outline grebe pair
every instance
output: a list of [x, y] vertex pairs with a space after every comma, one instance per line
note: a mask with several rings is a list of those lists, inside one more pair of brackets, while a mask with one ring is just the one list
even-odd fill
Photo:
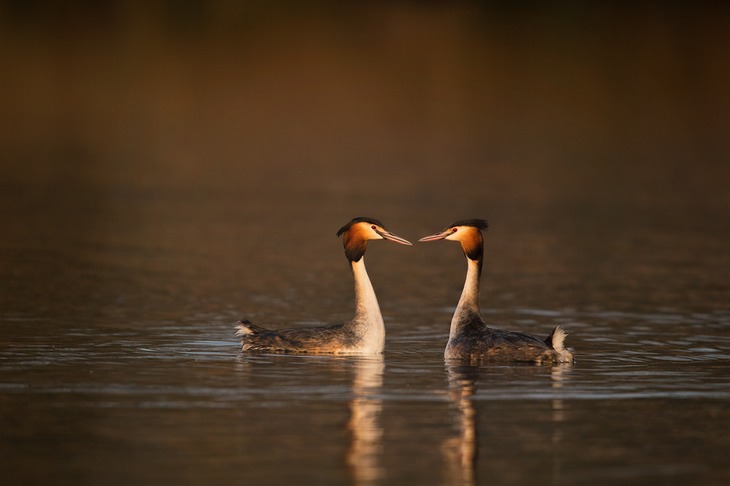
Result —
[[[350, 263], [355, 283], [355, 317], [345, 323], [328, 326], [279, 330], [265, 329], [244, 319], [238, 323], [236, 335], [241, 337], [243, 351], [252, 351], [329, 354], [378, 354], [384, 352], [385, 328], [375, 293], [365, 268], [364, 256], [368, 241], [383, 239], [406, 245], [410, 242], [390, 232], [376, 219], [361, 217], [352, 220], [336, 233], [342, 235], [345, 254]], [[572, 350], [564, 347], [565, 332], [558, 325], [545, 340], [525, 334], [490, 328], [481, 317], [479, 311], [479, 285], [483, 261], [483, 241], [482, 232], [488, 225], [484, 219], [459, 220], [439, 233], [421, 238], [421, 242], [444, 240], [458, 241], [461, 245], [468, 262], [466, 281], [451, 323], [449, 339], [444, 354], [445, 358], [472, 362], [481, 360], [544, 363], [564, 363], [573, 361]]]

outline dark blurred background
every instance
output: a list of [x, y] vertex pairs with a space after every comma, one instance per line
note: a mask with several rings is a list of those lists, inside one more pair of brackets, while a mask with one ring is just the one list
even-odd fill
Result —
[[[322, 239], [294, 253], [301, 256], [334, 244], [334, 231], [354, 215], [382, 217], [388, 226], [410, 239], [443, 227], [459, 217], [486, 217], [496, 225], [492, 244], [504, 268], [568, 269], [589, 274], [632, 266], [634, 279], [649, 267], [646, 284], [683, 269], [686, 279], [728, 266], [727, 236], [730, 229], [730, 8], [723, 2], [0, 1], [0, 183], [6, 267], [40, 257], [27, 249], [64, 240], [64, 245], [124, 249], [124, 235], [136, 231], [135, 241], [162, 241], [160, 253], [186, 241], [221, 259], [193, 277], [210, 280], [236, 262], [269, 258], [271, 265], [285, 267], [278, 257], [292, 250], [287, 234], [270, 238], [262, 249], [262, 237], [285, 221], [294, 233]], [[706, 269], [673, 256], [652, 264], [655, 248], [675, 244], [677, 233], [703, 242], [684, 243], [683, 253], [703, 254]], [[536, 244], [532, 235], [554, 225], [554, 235]], [[709, 280], [715, 291], [727, 292], [718, 273]], [[503, 248], [530, 260], [516, 263]], [[180, 255], [185, 268], [194, 253]]]
[[[187, 184], [265, 194], [292, 180], [331, 194], [367, 189], [378, 196], [390, 186], [412, 191], [422, 176], [441, 183], [421, 191], [459, 191], [454, 185], [530, 198], [561, 192], [560, 197], [652, 204], [644, 193], [649, 189], [656, 203], [701, 207], [727, 204], [730, 109], [730, 9], [722, 2], [372, 2], [235, 2], [229, 1], [61, 2], [33, 0], [0, 2], [1, 116], [0, 150], [3, 184], [98, 181], [152, 185]], [[490, 170], [482, 178], [468, 173], [482, 165]]]

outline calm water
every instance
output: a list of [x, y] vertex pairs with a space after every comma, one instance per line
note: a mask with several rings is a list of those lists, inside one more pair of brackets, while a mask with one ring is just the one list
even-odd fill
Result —
[[[594, 241], [592, 222], [578, 222], [568, 235], [551, 230], [531, 232], [530, 239], [561, 263], [535, 264], [496, 221], [488, 234], [483, 299], [484, 315], [499, 326], [545, 335], [558, 322], [570, 332], [569, 342], [578, 352], [575, 366], [545, 367], [492, 365], [476, 368], [445, 365], [442, 358], [451, 313], [460, 290], [465, 264], [456, 244], [403, 246], [372, 242], [367, 258], [389, 332], [383, 358], [241, 355], [231, 327], [240, 314], [271, 326], [320, 324], [348, 318], [352, 303], [351, 278], [335, 231], [343, 221], [325, 215], [292, 224], [295, 232], [311, 232], [311, 240], [294, 245], [280, 243], [290, 229], [278, 225], [279, 215], [264, 223], [235, 208], [235, 196], [168, 194], [126, 193], [110, 197], [103, 209], [88, 203], [76, 208], [83, 221], [104, 220], [97, 225], [64, 219], [69, 202], [35, 213], [32, 201], [18, 196], [24, 218], [4, 215], [9, 237], [4, 239], [1, 391], [3, 422], [0, 444], [6, 477], [12, 482], [133, 483], [143, 482], [350, 483], [424, 484], [637, 482], [722, 483], [728, 479], [730, 312], [723, 307], [727, 289], [718, 285], [726, 269], [708, 266], [703, 275], [709, 291], [693, 299], [694, 283], [658, 270], [679, 260], [692, 269], [706, 266], [714, 239], [657, 232], [630, 256], [600, 252], [592, 258], [566, 255], [557, 240], [579, 239], [576, 248]], [[431, 226], [407, 219], [402, 208], [392, 208], [386, 225], [412, 240], [444, 225], [439, 217]], [[612, 272], [584, 273], [613, 265], [612, 259], [657, 262], [655, 271], [629, 266]], [[674, 240], [673, 252], [661, 247], [667, 236]]]
[[[171, 7], [165, 22], [132, 5], [43, 13], [30, 9], [0, 7], [0, 55], [6, 60], [0, 99], [0, 458], [4, 484], [730, 484], [730, 181], [726, 55], [730, 18], [726, 7], [698, 7], [688, 12], [660, 8], [490, 9], [464, 3], [454, 7], [429, 2], [291, 13], [200, 2], [200, 13]], [[232, 327], [241, 316], [271, 328], [336, 323], [352, 317], [352, 278], [335, 231], [354, 216], [372, 216], [412, 242], [461, 218], [488, 218], [482, 313], [495, 326], [545, 336], [557, 323], [565, 327], [578, 361], [573, 366], [547, 367], [490, 365], [471, 369], [442, 361], [450, 320], [467, 267], [457, 244], [445, 242], [407, 246], [372, 242], [365, 257], [388, 329], [385, 355], [378, 358], [242, 355]]]

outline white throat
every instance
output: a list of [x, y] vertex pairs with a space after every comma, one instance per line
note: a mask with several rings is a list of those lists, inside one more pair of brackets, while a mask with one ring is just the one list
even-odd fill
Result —
[[465, 317], [471, 314], [479, 314], [479, 295], [481, 266], [481, 262], [467, 258], [468, 266], [464, 286], [451, 323], [450, 334], [452, 337], [456, 334], [459, 324]]
[[361, 337], [361, 341], [356, 351], [364, 353], [382, 353], [385, 341], [385, 330], [384, 323], [374, 289], [367, 273], [364, 262], [364, 256], [358, 262], [351, 262], [352, 271], [355, 283], [355, 316], [352, 322], [357, 332]]

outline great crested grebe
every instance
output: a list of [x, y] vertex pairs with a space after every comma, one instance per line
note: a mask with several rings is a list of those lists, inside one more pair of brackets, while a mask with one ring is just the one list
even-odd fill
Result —
[[378, 354], [383, 352], [385, 337], [385, 329], [383, 320], [375, 293], [365, 268], [364, 257], [368, 241], [383, 239], [410, 246], [410, 242], [389, 232], [379, 221], [366, 217], [357, 217], [337, 231], [337, 236], [342, 235], [345, 254], [350, 263], [355, 283], [355, 315], [353, 319], [344, 323], [326, 326], [278, 330], [265, 329], [244, 319], [238, 322], [236, 336], [240, 336], [243, 351], [327, 354]]
[[558, 325], [545, 340], [522, 333], [490, 328], [480, 316], [479, 299], [480, 278], [483, 264], [483, 240], [482, 231], [488, 227], [487, 221], [479, 219], [470, 219], [457, 221], [439, 233], [421, 238], [421, 242], [435, 241], [444, 239], [460, 242], [468, 263], [466, 279], [461, 296], [451, 322], [449, 339], [444, 354], [445, 359], [457, 359], [473, 361], [485, 360], [504, 361], [531, 362], [540, 364], [573, 363], [573, 350], [563, 347], [566, 334]]

